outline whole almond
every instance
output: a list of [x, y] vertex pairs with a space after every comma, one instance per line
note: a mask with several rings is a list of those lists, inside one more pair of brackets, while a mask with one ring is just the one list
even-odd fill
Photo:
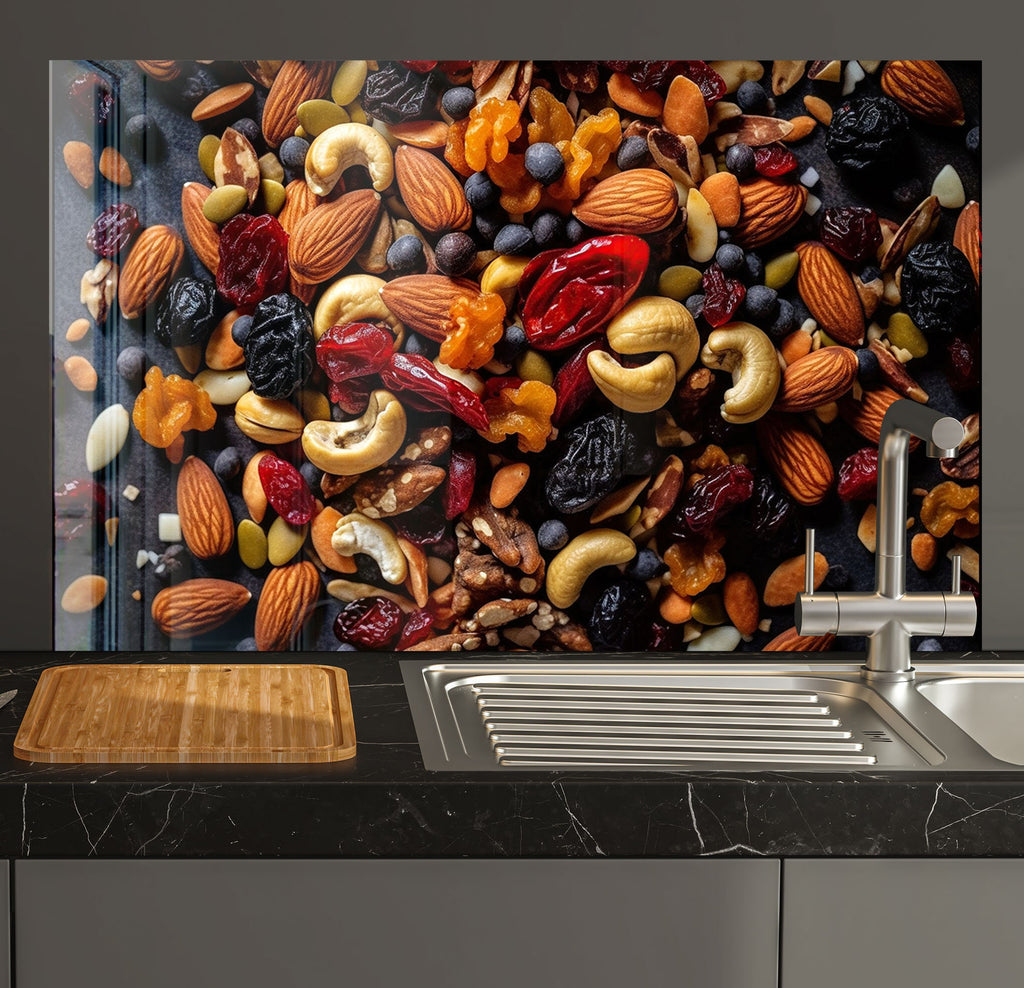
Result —
[[234, 524], [229, 505], [220, 483], [210, 467], [198, 457], [189, 456], [180, 467], [177, 483], [177, 508], [184, 540], [189, 549], [197, 558], [206, 559], [222, 556], [228, 552], [234, 541]]
[[302, 102], [320, 97], [328, 91], [335, 72], [336, 63], [332, 61], [312, 61], [290, 60], [284, 62], [275, 75], [263, 108], [262, 123], [264, 137], [269, 147], [277, 147], [285, 138], [292, 136], [298, 124], [297, 109]]
[[778, 635], [763, 647], [763, 651], [778, 652], [824, 652], [830, 649], [835, 640], [835, 636], [831, 634], [819, 636], [799, 636], [795, 628], [790, 628]]
[[743, 635], [752, 635], [757, 631], [759, 616], [759, 599], [757, 589], [752, 578], [747, 573], [735, 572], [728, 575], [724, 583], [722, 598], [726, 613], [733, 625]]
[[954, 232], [953, 243], [967, 258], [973, 271], [976, 283], [980, 283], [981, 261], [980, 207], [977, 201], [971, 200], [964, 206], [959, 215]]
[[757, 421], [756, 426], [759, 445], [763, 455], [787, 492], [801, 505], [811, 506], [822, 502], [834, 484], [834, 471], [828, 455], [818, 440], [802, 425], [797, 417], [770, 412]]
[[284, 651], [292, 645], [312, 611], [320, 591], [320, 580], [316, 569], [312, 563], [306, 561], [272, 569], [264, 583], [259, 600], [255, 620], [255, 637], [258, 651]]
[[251, 517], [257, 524], [262, 523], [268, 506], [268, 500], [259, 475], [259, 462], [271, 452], [267, 450], [261, 450], [251, 457], [243, 473], [242, 486], [242, 496]]
[[251, 598], [251, 592], [240, 584], [225, 580], [208, 578], [196, 578], [167, 587], [156, 593], [151, 606], [151, 614], [158, 628], [172, 639], [182, 639], [202, 634], [221, 626], [242, 610]]
[[223, 317], [213, 330], [206, 345], [204, 358], [208, 369], [222, 371], [231, 370], [241, 367], [244, 363], [244, 350], [232, 339], [232, 327], [241, 313], [237, 310], [232, 310]]
[[699, 145], [707, 138], [709, 130], [709, 120], [704, 96], [699, 87], [692, 80], [681, 74], [675, 77], [669, 87], [662, 114], [664, 126], [673, 133], [692, 136]]
[[314, 518], [310, 530], [313, 547], [325, 567], [339, 573], [355, 573], [357, 568], [353, 557], [343, 556], [333, 547], [332, 538], [338, 522], [344, 515], [331, 506], [326, 506]]
[[[900, 394], [887, 387], [881, 387], [864, 391], [859, 402], [849, 395], [839, 401], [840, 416], [861, 435], [871, 443], [877, 445], [879, 441], [882, 422], [890, 405], [900, 399]], [[910, 449], [915, 449], [921, 442], [916, 436], [910, 440]]]
[[424, 274], [403, 276], [387, 282], [380, 290], [381, 297], [388, 310], [401, 322], [413, 330], [437, 342], [443, 342], [446, 336], [444, 325], [449, 320], [451, 304], [460, 295], [474, 297], [480, 293], [476, 282], [465, 279], [453, 279], [445, 276]]
[[138, 236], [121, 271], [118, 291], [120, 311], [127, 320], [139, 317], [148, 306], [159, 299], [175, 277], [184, 257], [184, 243], [177, 231], [167, 225], [156, 225], [147, 228]]
[[295, 179], [285, 187], [285, 202], [277, 216], [278, 222], [287, 233], [292, 234], [299, 221], [320, 204], [321, 200], [309, 187], [304, 179]]
[[496, 508], [502, 509], [510, 506], [524, 487], [530, 475], [530, 465], [525, 463], [511, 463], [497, 470], [492, 479], [489, 496], [491, 504]]
[[147, 75], [158, 81], [165, 82], [172, 81], [180, 75], [181, 68], [178, 62], [174, 60], [135, 60], [135, 64]]
[[741, 184], [739, 188], [741, 203], [740, 221], [732, 230], [732, 240], [744, 248], [756, 248], [780, 237], [797, 223], [803, 213], [807, 198], [807, 189], [800, 185], [781, 182], [767, 178], [763, 178]]
[[103, 149], [100, 155], [98, 166], [99, 171], [102, 176], [112, 183], [122, 187], [129, 187], [132, 183], [132, 174], [129, 164], [122, 154], [114, 148], [108, 146]]
[[854, 351], [846, 347], [828, 346], [809, 353], [793, 362], [784, 371], [781, 385], [773, 407], [777, 411], [796, 412], [809, 410], [837, 399], [849, 390], [858, 374], [858, 361]]
[[797, 274], [797, 289], [808, 309], [821, 327], [834, 339], [849, 346], [856, 346], [864, 341], [864, 314], [859, 295], [851, 277], [833, 253], [821, 243], [812, 241], [799, 244], [796, 249], [801, 261]]
[[197, 182], [188, 182], [183, 185], [181, 196], [181, 208], [183, 224], [186, 235], [193, 250], [200, 261], [212, 274], [216, 275], [219, 265], [219, 234], [218, 227], [206, 218], [203, 212], [203, 204], [213, 190]]
[[380, 194], [371, 189], [361, 189], [344, 194], [332, 202], [327, 202], [310, 212], [298, 222], [288, 241], [288, 259], [291, 272], [298, 281], [308, 284], [319, 284], [335, 275], [356, 256], [376, 221], [381, 201]]
[[894, 60], [887, 62], [881, 73], [880, 81], [882, 90], [911, 114], [930, 123], [947, 126], [958, 126], [964, 123], [964, 109], [959, 93], [950, 78], [937, 62], [929, 60]]
[[742, 143], [754, 147], [763, 146], [788, 139], [794, 130], [794, 123], [781, 118], [746, 114], [730, 117], [720, 125], [714, 139], [716, 147], [720, 152], [737, 143]]
[[95, 391], [98, 383], [98, 376], [95, 369], [88, 359], [81, 355], [73, 355], [64, 362], [64, 370], [71, 382], [77, 390], [85, 392]]
[[254, 93], [254, 86], [250, 83], [235, 83], [220, 88], [214, 91], [201, 100], [193, 109], [191, 115], [192, 119], [197, 122], [209, 120], [237, 109], [243, 105]]
[[396, 178], [403, 201], [416, 222], [428, 232], [435, 232], [468, 229], [472, 220], [472, 212], [460, 181], [443, 160], [428, 151], [415, 147], [404, 145], [397, 149], [394, 156]]
[[216, 186], [235, 185], [243, 187], [246, 191], [249, 205], [253, 204], [260, 189], [260, 177], [259, 160], [254, 148], [247, 138], [234, 128], [228, 127], [224, 132], [214, 159], [214, 172]]
[[79, 185], [86, 190], [93, 185], [95, 174], [95, 161], [92, 148], [89, 144], [79, 141], [67, 141], [63, 147], [63, 157], [68, 171]]
[[388, 129], [393, 137], [402, 143], [425, 149], [435, 149], [445, 147], [449, 133], [449, 125], [440, 120], [413, 120], [388, 125]]
[[[795, 603], [797, 594], [804, 589], [805, 569], [805, 553], [786, 560], [778, 565], [768, 578], [763, 595], [765, 605], [769, 607], [790, 606]], [[828, 573], [829, 567], [826, 557], [822, 553], [814, 552], [814, 590], [820, 587]]]
[[643, 235], [663, 229], [672, 222], [678, 210], [678, 192], [672, 179], [662, 171], [649, 168], [637, 168], [621, 172], [599, 182], [576, 203], [572, 212], [581, 223], [603, 232], [624, 233]]
[[105, 599], [109, 583], [105, 577], [94, 574], [88, 574], [79, 577], [72, 581], [63, 592], [61, 599], [61, 609], [68, 613], [85, 613], [96, 608]]

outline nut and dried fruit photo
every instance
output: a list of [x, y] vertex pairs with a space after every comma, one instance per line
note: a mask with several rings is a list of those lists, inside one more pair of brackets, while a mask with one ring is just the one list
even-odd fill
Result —
[[[952, 556], [962, 557], [961, 590], [980, 599], [980, 62], [962, 61], [136, 61], [52, 62], [53, 268], [54, 647], [60, 650], [710, 652], [861, 650], [862, 638], [796, 635], [793, 606], [805, 583], [804, 529], [817, 529], [812, 582], [824, 590], [874, 590], [879, 429], [891, 403], [922, 402], [962, 421], [968, 438], [952, 458], [909, 455], [907, 590], [947, 590]], [[941, 650], [979, 649], [978, 637], [943, 639]], [[939, 651], [937, 638], [916, 638], [916, 650]]]

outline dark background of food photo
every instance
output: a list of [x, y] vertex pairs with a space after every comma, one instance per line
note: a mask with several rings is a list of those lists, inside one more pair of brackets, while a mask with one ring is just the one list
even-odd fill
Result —
[[[164, 223], [181, 230], [180, 191], [183, 181], [205, 181], [195, 153], [203, 133], [219, 133], [236, 116], [258, 117], [265, 90], [236, 111], [203, 124], [192, 122], [180, 79], [166, 84], [149, 79], [132, 62], [58, 63], [54, 65], [53, 93], [54, 245], [54, 348], [58, 360], [83, 351], [82, 345], [66, 343], [60, 330], [83, 313], [78, 297], [78, 279], [96, 260], [83, 238], [94, 216], [113, 201], [129, 202], [138, 209], [143, 227]], [[191, 640], [169, 642], [148, 617], [149, 604], [159, 588], [190, 576], [216, 576], [238, 581], [258, 596], [265, 576], [223, 559], [207, 565], [161, 542], [156, 527], [160, 512], [175, 512], [174, 470], [162, 451], [146, 445], [133, 427], [123, 452], [95, 478], [107, 489], [108, 514], [121, 518], [116, 544], [108, 547], [100, 528], [68, 540], [60, 531], [57, 543], [56, 600], [74, 577], [89, 571], [106, 574], [111, 585], [102, 607], [85, 615], [68, 615], [56, 607], [56, 641], [60, 648], [109, 649], [234, 649], [251, 634], [252, 607], [219, 629]], [[828, 206], [864, 205], [899, 223], [930, 190], [931, 180], [943, 165], [951, 164], [961, 176], [968, 199], [980, 199], [978, 156], [967, 149], [963, 135], [980, 121], [979, 64], [959, 61], [945, 65], [965, 104], [967, 121], [963, 128], [941, 128], [910, 120], [911, 158], [897, 192], [888, 179], [874, 185], [854, 184], [824, 151], [825, 127], [792, 146], [799, 160], [798, 174], [813, 166], [821, 178], [811, 189]], [[114, 368], [124, 346], [143, 346], [149, 361], [169, 373], [180, 370], [176, 355], [153, 336], [151, 311], [140, 321], [123, 320], [116, 311], [103, 330], [91, 332], [84, 351], [99, 372], [100, 382], [94, 394], [75, 391], [65, 373], [55, 372], [55, 484], [83, 476], [82, 458], [86, 433], [96, 413], [116, 401], [131, 411], [140, 384], [125, 381]], [[61, 150], [66, 139], [90, 139], [64, 95], [73, 79], [87, 69], [99, 71], [117, 94], [121, 118], [110, 130], [123, 132], [128, 117], [145, 112], [161, 131], [154, 148], [127, 139], [118, 143], [133, 170], [132, 187], [122, 190], [98, 177], [92, 190], [82, 191], [64, 168]], [[799, 524], [787, 527], [788, 550], [781, 553], [771, 539], [756, 546], [740, 531], [730, 535], [724, 550], [730, 571], [750, 569], [760, 587], [779, 560], [800, 551], [800, 529], [807, 524], [818, 528], [818, 547], [832, 566], [826, 589], [869, 589], [873, 584], [874, 559], [855, 535], [866, 501], [842, 502], [832, 494], [820, 507], [798, 509]], [[935, 335], [927, 358], [913, 361], [909, 371], [928, 392], [932, 405], [960, 418], [978, 409], [978, 392], [950, 389], [944, 365], [944, 338]], [[258, 448], [232, 426], [230, 411], [222, 410], [213, 432], [187, 434], [186, 450], [198, 452], [211, 466], [222, 448], [239, 445], [245, 462]], [[323, 593], [301, 643], [305, 649], [333, 650], [338, 644], [330, 628], [341, 605]], [[775, 100], [777, 117], [788, 119], [804, 112], [803, 95], [818, 94], [838, 106], [838, 84], [813, 84], [806, 78]], [[822, 440], [835, 466], [867, 442], [841, 421], [824, 426]], [[757, 252], [766, 261], [797, 241], [815, 237], [820, 217], [804, 217], [791, 234]], [[946, 588], [949, 564], [942, 558], [929, 574], [908, 565], [909, 590]], [[912, 459], [911, 487], [930, 488], [948, 478], [919, 451]], [[754, 651], [792, 624], [790, 607], [761, 611], [772, 618], [772, 627], [739, 648]], [[199, 70], [211, 74], [207, 86], [251, 79], [238, 63], [216, 62]], [[944, 210], [932, 241], [950, 241], [958, 210]], [[247, 516], [237, 479], [225, 485], [235, 520]], [[134, 559], [139, 548], [161, 554], [160, 563], [137, 569]], [[880, 93], [876, 74], [860, 82], [854, 96]], [[189, 249], [183, 272], [209, 277]], [[684, 246], [677, 240], [671, 263], [687, 263]], [[142, 491], [133, 504], [120, 493], [130, 483]], [[952, 650], [976, 646], [976, 640], [945, 641]], [[835, 648], [855, 647], [857, 641], [839, 639]], [[544, 473], [535, 467], [532, 484], [539, 487]], [[728, 450], [737, 441], [735, 437], [722, 440]], [[481, 439], [475, 444], [486, 452], [490, 446]], [[530, 514], [535, 524], [548, 515]], [[795, 296], [792, 283], [783, 295]], [[764, 81], [770, 86], [770, 61]]]
[[[119, 43], [125, 54], [135, 54], [158, 33], [166, 47], [185, 55], [193, 46], [195, 21], [181, 3], [142, 30], [137, 18], [126, 16], [132, 5], [110, 4], [101, 23], [59, 16], [59, 5], [47, 7], [46, 32], [37, 30], [31, 19], [42, 12], [20, 7], [11, 12], [8, 57], [2, 69], [10, 82], [18, 81], [23, 133], [36, 150], [34, 168], [25, 169], [23, 158], [2, 160], [8, 188], [23, 190], [6, 204], [10, 224], [25, 245], [24, 257], [3, 269], [11, 326], [22, 327], [23, 339], [7, 353], [8, 384], [1, 395], [6, 422], [19, 422], [8, 441], [15, 482], [4, 485], [2, 518], [8, 557], [17, 564], [5, 568], [0, 596], [8, 644], [14, 648], [45, 649], [49, 643], [52, 564], [48, 550], [51, 528], [49, 432], [42, 410], [48, 407], [48, 375], [40, 373], [51, 347], [38, 326], [50, 260], [39, 209], [49, 193], [45, 158], [47, 102], [45, 57], [55, 49], [98, 51]], [[530, 48], [538, 57], [649, 54], [649, 39], [686, 27], [685, 36], [729, 37], [730, 54], [793, 46], [816, 53], [825, 48], [856, 56], [882, 44], [892, 56], [913, 51], [942, 58], [985, 56], [985, 102], [991, 119], [1011, 119], [1014, 58], [1010, 33], [992, 32], [983, 5], [973, 7], [970, 18], [955, 4], [930, 6], [926, 26], [918, 9], [898, 10], [886, 4], [860, 4], [856, 14], [782, 3], [768, 12], [742, 9], [668, 10], [651, 5], [631, 13], [629, 37], [617, 32], [611, 48], [607, 26], [596, 5], [587, 5], [586, 16], [568, 16], [564, 28], [537, 33], [528, 5], [501, 32], [503, 50]], [[1001, 127], [987, 135], [985, 154], [986, 191], [1001, 207], [985, 218], [988, 285], [985, 296], [986, 322], [999, 332], [1000, 362], [986, 361], [984, 396], [989, 444], [1008, 452], [1020, 416], [1014, 381], [1020, 362], [1019, 337], [1010, 332], [1016, 307], [1011, 246], [1020, 227], [1019, 156], [1011, 128]], [[1014, 612], [1020, 583], [1015, 578], [1023, 530], [1017, 506], [1021, 467], [1018, 457], [1007, 455], [984, 495], [986, 588], [985, 646], [1010, 648], [1022, 641]], [[407, 10], [389, 25], [389, 42], [400, 54], [418, 54], [429, 41], [451, 58], [462, 54], [480, 38], [475, 22], [461, 16], [465, 9], [452, 7], [449, 18], [438, 18], [436, 10]], [[230, 5], [201, 11], [205, 37], [231, 37], [233, 47], [259, 49], [266, 21], [237, 17]], [[306, 26], [285, 19], [276, 37], [286, 46], [310, 56]], [[349, 24], [357, 29], [376, 23], [376, 11], [356, 9], [345, 14]], [[925, 26], [930, 50], [920, 52]]]

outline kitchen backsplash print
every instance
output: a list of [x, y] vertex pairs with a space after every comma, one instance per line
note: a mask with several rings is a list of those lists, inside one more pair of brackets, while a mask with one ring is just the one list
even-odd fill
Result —
[[[963, 419], [969, 443], [951, 460], [911, 453], [908, 589], [947, 589], [952, 551], [963, 554], [963, 589], [979, 594], [980, 270], [980, 63], [916, 61], [195, 61], [53, 62], [54, 647], [67, 650], [794, 651], [861, 648], [859, 639], [797, 638], [792, 606], [803, 581], [803, 529], [817, 528], [816, 583], [828, 589], [870, 590], [874, 584], [876, 441], [886, 407], [902, 396]], [[943, 649], [978, 648], [977, 640], [944, 640]]]

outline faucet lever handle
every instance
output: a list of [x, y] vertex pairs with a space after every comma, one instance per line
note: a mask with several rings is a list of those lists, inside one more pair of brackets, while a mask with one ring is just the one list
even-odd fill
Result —
[[961, 554], [957, 553], [951, 557], [952, 565], [952, 593], [956, 595], [961, 593], [961, 575], [962, 561]]
[[815, 530], [812, 528], [807, 528], [805, 538], [805, 593], [812, 596], [814, 592], [815, 552]]

